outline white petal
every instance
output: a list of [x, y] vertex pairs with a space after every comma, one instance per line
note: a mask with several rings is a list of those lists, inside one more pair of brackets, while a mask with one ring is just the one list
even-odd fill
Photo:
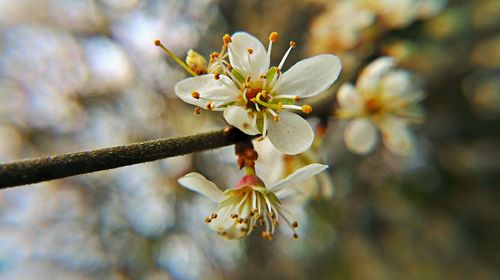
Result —
[[394, 118], [390, 118], [379, 125], [382, 132], [384, 143], [388, 149], [394, 153], [401, 155], [409, 155], [413, 151], [414, 145], [414, 138], [413, 134], [407, 126], [405, 122]]
[[309, 149], [314, 139], [314, 134], [312, 129], [308, 122], [298, 115], [287, 111], [282, 111], [279, 115], [279, 119], [276, 123], [273, 119], [268, 120], [268, 134], [269, 139], [274, 146], [284, 154], [293, 155], [301, 153]]
[[366, 154], [370, 152], [374, 147], [377, 142], [378, 137], [376, 127], [372, 123], [372, 122], [366, 119], [358, 119], [350, 122], [345, 131], [344, 135], [344, 139], [347, 147], [352, 151], [359, 154]]
[[359, 77], [357, 81], [356, 87], [361, 91], [374, 91], [377, 87], [377, 85], [380, 81], [381, 77], [387, 73], [393, 66], [394, 68], [395, 63], [394, 59], [390, 57], [381, 57], [369, 64], [362, 72]]
[[279, 78], [273, 90], [278, 94], [295, 95], [303, 98], [317, 95], [330, 87], [340, 74], [341, 68], [340, 60], [335, 55], [327, 54], [323, 54], [300, 61], [294, 65]]
[[[177, 96], [187, 103], [205, 108], [205, 106], [209, 100], [212, 100], [213, 104], [217, 107], [222, 104], [235, 101], [239, 95], [239, 91], [236, 86], [230, 78], [224, 75], [220, 75], [220, 79], [216, 80], [213, 75], [202, 75], [185, 79], [177, 83], [175, 87], [175, 92]], [[201, 99], [196, 99], [191, 96], [194, 91], [199, 92]]]
[[322, 164], [314, 163], [301, 168], [297, 170], [286, 178], [279, 181], [274, 184], [270, 187], [269, 186], [269, 191], [275, 192], [278, 196], [279, 191], [288, 186], [291, 186], [309, 178], [315, 175], [329, 167]]
[[[228, 49], [229, 59], [233, 68], [237, 70], [245, 77], [249, 75], [254, 79], [256, 79], [261, 75], [267, 73], [270, 63], [270, 59], [266, 49], [258, 39], [251, 35], [245, 32], [237, 32], [231, 36], [232, 41], [229, 45]], [[252, 49], [253, 53], [249, 55], [248, 49]]]
[[239, 129], [243, 132], [249, 135], [253, 135], [260, 134], [260, 132], [257, 127], [256, 120], [256, 112], [251, 111], [247, 110], [240, 106], [230, 106], [224, 110], [224, 118], [230, 125], [234, 126]]
[[407, 71], [399, 70], [397, 71], [392, 71], [388, 73], [383, 78], [381, 82], [385, 96], [403, 96], [412, 92], [413, 92], [414, 87], [412, 84], [411, 75]]
[[196, 172], [192, 172], [180, 178], [178, 181], [180, 184], [189, 189], [197, 192], [216, 202], [220, 202], [225, 199], [223, 192], [212, 182], [207, 179], [202, 175]]
[[354, 113], [361, 112], [363, 109], [363, 101], [360, 95], [352, 85], [347, 83], [342, 85], [339, 90], [337, 94], [337, 99], [341, 109]]

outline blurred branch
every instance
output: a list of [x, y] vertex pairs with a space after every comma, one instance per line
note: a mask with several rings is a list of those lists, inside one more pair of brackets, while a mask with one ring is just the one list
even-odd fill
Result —
[[0, 189], [21, 185], [34, 183], [99, 171], [177, 156], [230, 145], [246, 139], [249, 137], [235, 128], [227, 128], [222, 130], [189, 136], [176, 138], [161, 139], [95, 150], [25, 160], [2, 164], [0, 164]]

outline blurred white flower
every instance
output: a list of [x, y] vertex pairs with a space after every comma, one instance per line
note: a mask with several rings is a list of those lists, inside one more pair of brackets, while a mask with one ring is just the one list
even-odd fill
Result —
[[323, 14], [315, 18], [311, 27], [311, 35], [312, 39], [315, 43], [308, 46], [314, 51], [323, 50], [344, 51], [352, 48], [359, 44], [362, 39], [361, 32], [366, 28], [373, 24], [376, 15], [371, 11], [363, 8], [356, 1], [340, 1], [328, 6], [328, 10]]
[[288, 187], [305, 180], [317, 174], [329, 166], [318, 164], [311, 164], [295, 171], [295, 172], [286, 178], [279, 181], [267, 188], [261, 179], [253, 174], [248, 174], [241, 178], [234, 188], [222, 191], [213, 183], [200, 174], [194, 172], [186, 175], [178, 180], [180, 184], [187, 188], [200, 193], [219, 204], [215, 211], [208, 217], [205, 220], [210, 226], [214, 230], [222, 236], [229, 239], [240, 239], [246, 237], [260, 225], [266, 227], [262, 233], [262, 237], [271, 240], [281, 218], [292, 230], [294, 239], [298, 237], [295, 230], [299, 224], [294, 220], [289, 211], [282, 206], [280, 200], [292, 194], [293, 192], [288, 191]]
[[416, 103], [423, 98], [423, 93], [415, 87], [410, 75], [407, 71], [399, 70], [394, 70], [395, 62], [391, 57], [382, 57], [373, 62], [365, 68], [358, 79], [355, 87], [350, 84], [345, 84], [339, 89], [337, 97], [340, 107], [338, 113], [339, 118], [352, 119], [345, 130], [344, 137], [347, 147], [354, 152], [361, 154], [369, 153], [375, 146], [378, 139], [377, 128], [381, 131], [384, 143], [388, 149], [397, 154], [406, 155], [413, 151], [413, 133], [408, 129], [408, 124], [421, 121], [423, 117], [420, 106]]
[[[309, 124], [301, 116], [283, 109], [298, 110], [308, 114], [312, 111], [312, 107], [308, 105], [294, 105], [297, 100], [304, 98], [314, 96], [322, 92], [332, 85], [339, 75], [341, 68], [340, 60], [335, 56], [330, 54], [324, 54], [303, 60], [294, 65], [285, 73], [280, 72], [284, 63], [295, 43], [290, 41], [290, 47], [277, 67], [270, 67], [270, 60], [272, 45], [278, 38], [277, 32], [270, 33], [268, 50], [257, 39], [248, 33], [239, 32], [231, 36], [224, 36], [224, 46], [221, 52], [212, 54], [207, 74], [188, 78], [178, 83], [175, 88], [176, 94], [184, 101], [208, 110], [223, 111], [225, 120], [230, 124], [250, 135], [261, 134], [268, 137], [276, 148], [286, 154], [298, 154], [308, 149], [314, 138], [314, 134]], [[228, 56], [229, 62], [225, 60]]]
[[385, 25], [390, 28], [401, 28], [406, 26], [415, 20], [428, 18], [434, 16], [444, 9], [447, 2], [446, 0], [382, 0], [378, 1], [358, 0], [359, 3], [364, 7], [376, 13], [384, 24]]

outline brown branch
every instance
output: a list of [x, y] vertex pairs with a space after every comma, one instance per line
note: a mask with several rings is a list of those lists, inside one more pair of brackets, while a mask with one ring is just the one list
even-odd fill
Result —
[[155, 140], [95, 150], [25, 160], [8, 163], [0, 164], [0, 189], [21, 185], [34, 183], [99, 171], [151, 161], [230, 145], [250, 138], [235, 128], [227, 128], [222, 130], [178, 138], [172, 138]]

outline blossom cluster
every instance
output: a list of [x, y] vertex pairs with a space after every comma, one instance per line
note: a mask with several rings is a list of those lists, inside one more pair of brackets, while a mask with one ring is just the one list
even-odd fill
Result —
[[[199, 114], [203, 108], [208, 111], [222, 111], [225, 121], [248, 135], [261, 135], [260, 140], [267, 138], [277, 150], [286, 155], [295, 155], [303, 153], [311, 147], [315, 133], [309, 123], [293, 110], [307, 114], [312, 112], [312, 106], [307, 104], [297, 105], [302, 99], [320, 94], [329, 88], [338, 79], [341, 69], [340, 60], [333, 54], [321, 54], [298, 62], [286, 71], [282, 70], [287, 58], [296, 45], [293, 41], [277, 66], [271, 66], [271, 52], [274, 44], [278, 39], [278, 33], [272, 32], [269, 36], [269, 43], [267, 49], [256, 37], [244, 32], [237, 32], [231, 36], [225, 34], [221, 51], [211, 53], [208, 60], [194, 50], [188, 51], [185, 63], [159, 42], [155, 42], [177, 61], [192, 77], [179, 81], [175, 87], [175, 93], [181, 100], [195, 106], [195, 114]], [[344, 135], [347, 148], [356, 153], [366, 154], [373, 150], [378, 138], [377, 128], [381, 133], [385, 144], [392, 152], [407, 156], [413, 149], [413, 137], [407, 125], [422, 120], [421, 110], [417, 103], [424, 94], [414, 86], [412, 77], [407, 71], [395, 69], [396, 61], [389, 57], [381, 57], [370, 64], [360, 74], [355, 86], [348, 83], [342, 85], [337, 93], [338, 109], [336, 116], [340, 119], [350, 120]], [[178, 182], [185, 187], [202, 194], [219, 205], [205, 220], [209, 227], [227, 239], [241, 239], [263, 226], [262, 237], [271, 240], [280, 221], [288, 225], [294, 238], [298, 237], [296, 230], [298, 223], [283, 205], [281, 199], [288, 197], [301, 187], [296, 185], [329, 167], [318, 163], [305, 164], [287, 177], [268, 187], [256, 173], [255, 167], [258, 156], [250, 141], [236, 144], [237, 165], [246, 172], [234, 186], [223, 191], [201, 174], [193, 172], [181, 177]], [[370, 21], [360, 14], [361, 27]], [[349, 10], [353, 8], [346, 3], [343, 9]], [[277, 168], [270, 168], [276, 173]]]

